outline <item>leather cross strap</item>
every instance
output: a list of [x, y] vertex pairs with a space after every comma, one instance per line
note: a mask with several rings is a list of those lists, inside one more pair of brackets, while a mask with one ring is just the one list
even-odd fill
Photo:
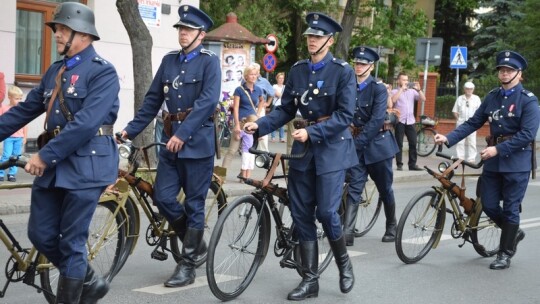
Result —
[[52, 111], [52, 106], [61, 87], [61, 83], [60, 80], [62, 75], [66, 68], [66, 67], [67, 66], [63, 65], [55, 78], [55, 87], [52, 93], [47, 110], [45, 119], [44, 124], [44, 129], [46, 132], [47, 128], [47, 123], [50, 113], [51, 109]]

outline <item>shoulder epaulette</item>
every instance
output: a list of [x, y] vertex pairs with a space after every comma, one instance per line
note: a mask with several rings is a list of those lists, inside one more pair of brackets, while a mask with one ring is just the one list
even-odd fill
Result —
[[334, 58], [330, 61], [337, 64], [338, 64], [342, 66], [344, 66], [348, 65], [348, 62], [345, 61], [341, 59], [335, 58]]
[[207, 55], [211, 56], [215, 56], [216, 54], [213, 52], [207, 49], [202, 48], [200, 52]]
[[493, 89], [489, 92], [487, 93], [489, 94], [496, 93], [501, 89], [498, 87]]
[[171, 55], [176, 55], [180, 53], [180, 50], [174, 50], [169, 52], [164, 56]]
[[308, 59], [304, 59], [304, 60], [297, 61], [293, 66], [293, 67], [301, 64], [306, 64], [310, 61]]
[[522, 93], [528, 96], [529, 97], [533, 97], [535, 96], [533, 92], [532, 94], [532, 92], [525, 89], [522, 89]]
[[95, 62], [100, 62], [102, 64], [109, 64], [107, 63], [109, 62], [104, 59], [98, 56], [96, 56], [91, 60]]

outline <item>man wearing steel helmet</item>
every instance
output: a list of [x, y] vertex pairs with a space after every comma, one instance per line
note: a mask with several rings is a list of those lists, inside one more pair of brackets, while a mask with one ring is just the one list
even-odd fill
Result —
[[[479, 153], [484, 163], [480, 186], [483, 210], [501, 229], [501, 234], [499, 251], [495, 260], [490, 265], [490, 269], [505, 269], [510, 267], [511, 258], [516, 252], [518, 243], [525, 237], [525, 233], [519, 228], [521, 204], [529, 181], [529, 172], [536, 169], [533, 145], [540, 121], [540, 111], [538, 107], [538, 99], [533, 93], [523, 88], [521, 81], [523, 70], [527, 69], [527, 61], [519, 53], [512, 51], [503, 51], [497, 55], [496, 59], [498, 78], [502, 86], [494, 89], [489, 93], [473, 116], [446, 136], [439, 134], [435, 136], [436, 142], [452, 146], [484, 125], [487, 120], [490, 124], [490, 134], [487, 147]], [[502, 200], [503, 206], [499, 206]]]
[[288, 294], [288, 300], [302, 300], [306, 298], [318, 296], [318, 249], [316, 219], [321, 223], [330, 243], [338, 267], [340, 279], [339, 284], [342, 292], [347, 293], [352, 290], [354, 283], [353, 267], [349, 258], [338, 212], [346, 170], [359, 162], [355, 155], [353, 138], [348, 128], [352, 121], [355, 103], [355, 82], [354, 73], [350, 66], [342, 60], [334, 58], [329, 49], [334, 42], [334, 34], [342, 30], [341, 26], [333, 19], [321, 13], [310, 13], [305, 17], [309, 27], [305, 32], [310, 58], [296, 63], [291, 69], [282, 97], [282, 104], [268, 115], [245, 125], [244, 129], [249, 132], [257, 131], [259, 136], [268, 134], [295, 118], [297, 111], [301, 113], [303, 119], [295, 124], [298, 128], [291, 133], [294, 140], [291, 153], [298, 154], [307, 149], [306, 157], [299, 159], [290, 160], [288, 187], [291, 211], [299, 239], [302, 265], [302, 282]]
[[369, 47], [360, 46], [353, 49], [353, 59], [355, 63], [356, 85], [356, 105], [352, 128], [359, 164], [349, 170], [350, 175], [345, 220], [345, 232], [347, 245], [351, 247], [354, 243], [356, 220], [359, 206], [362, 200], [361, 195], [369, 174], [375, 183], [384, 207], [386, 218], [386, 230], [382, 242], [393, 242], [395, 238], [396, 223], [395, 210], [395, 201], [392, 187], [393, 179], [392, 161], [394, 156], [399, 150], [393, 134], [385, 123], [386, 109], [393, 104], [389, 101], [387, 87], [382, 83], [378, 83], [370, 74], [374, 67], [374, 63], [379, 60], [379, 55]]
[[[154, 201], [183, 243], [182, 258], [171, 277], [163, 284], [167, 287], [179, 287], [194, 283], [196, 262], [206, 255], [206, 245], [203, 240], [204, 228], [204, 213], [205, 201], [210, 184], [213, 171], [215, 150], [213, 114], [220, 97], [221, 72], [219, 59], [215, 54], [203, 48], [202, 41], [214, 22], [202, 11], [190, 5], [180, 5], [178, 12], [180, 19], [174, 26], [178, 31], [178, 37], [181, 50], [171, 52], [165, 55], [145, 98], [143, 105], [122, 133], [124, 138], [134, 138], [152, 121], [165, 101], [168, 111], [163, 111], [164, 127], [161, 141], [166, 144], [166, 149], [160, 149], [156, 180], [154, 186]], [[176, 198], [181, 189], [186, 196], [183, 206], [179, 203]]]
[[36, 176], [32, 188], [30, 217], [28, 225], [28, 236], [37, 249], [49, 259], [60, 271], [57, 294], [57, 303], [95, 303], [108, 292], [108, 282], [96, 275], [87, 262], [86, 244], [90, 222], [101, 194], [109, 184], [114, 183], [117, 176], [118, 156], [117, 148], [112, 136], [119, 106], [119, 79], [114, 67], [96, 53], [92, 45], [99, 37], [94, 25], [94, 15], [91, 9], [81, 3], [67, 2], [57, 6], [52, 22], [45, 23], [53, 30], [58, 52], [66, 57], [53, 63], [45, 73], [39, 85], [28, 94], [26, 100], [0, 117], [0, 136], [1, 140], [37, 117], [46, 112], [45, 129], [47, 142], [28, 162], [24, 170]]

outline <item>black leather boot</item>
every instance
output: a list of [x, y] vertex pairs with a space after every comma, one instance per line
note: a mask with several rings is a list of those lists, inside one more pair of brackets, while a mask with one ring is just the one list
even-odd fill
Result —
[[501, 229], [502, 227], [501, 235], [499, 251], [495, 260], [490, 265], [490, 269], [499, 270], [509, 268], [511, 263], [511, 257], [513, 256], [516, 237], [519, 227], [519, 225], [503, 223]]
[[347, 293], [351, 291], [353, 287], [354, 283], [354, 277], [352, 264], [349, 257], [345, 243], [343, 234], [339, 239], [333, 241], [329, 239], [330, 246], [334, 255], [335, 260], [339, 271], [340, 277], [340, 289], [342, 293]]
[[182, 287], [194, 283], [195, 279], [195, 264], [198, 250], [205, 230], [199, 230], [191, 228], [187, 228], [183, 244], [182, 255], [182, 259], [177, 265], [173, 274], [164, 284], [167, 287]]
[[171, 228], [172, 228], [179, 238], [182, 243], [183, 241], [186, 233], [187, 225], [187, 220], [185, 215], [182, 215], [176, 219], [172, 222], [170, 224]]
[[303, 279], [297, 287], [289, 293], [287, 299], [296, 301], [303, 300], [307, 298], [318, 297], [319, 286], [318, 281], [319, 276], [318, 273], [318, 245], [317, 241], [312, 241], [310, 242], [300, 242], [300, 250], [302, 266], [302, 275]]
[[[179, 238], [179, 240], [183, 243], [185, 236], [187, 228], [187, 219], [185, 215], [182, 215], [171, 223], [171, 227], [175, 232]], [[199, 261], [206, 258], [207, 252], [207, 246], [204, 240], [202, 240], [196, 254], [195, 261]]]
[[102, 277], [96, 274], [92, 268], [88, 264], [86, 276], [84, 282], [81, 297], [80, 304], [93, 304], [98, 303], [98, 300], [102, 298], [106, 295], [109, 290], [109, 282]]
[[521, 240], [522, 241], [524, 239], [525, 235], [524, 231], [521, 229], [519, 229], [519, 224], [518, 227], [514, 243], [513, 252], [512, 256], [516, 254], [517, 250], [517, 246]]
[[382, 238], [382, 242], [395, 242], [396, 228], [397, 223], [395, 213], [395, 203], [391, 205], [384, 203], [383, 205], [386, 218], [386, 229], [385, 233]]
[[344, 227], [344, 231], [346, 243], [346, 246], [353, 246], [355, 237], [355, 228], [357, 217], [359, 206], [361, 204], [349, 201], [345, 212]]
[[78, 304], [80, 299], [83, 286], [83, 279], [76, 279], [70, 278], [60, 275], [58, 283], [57, 292], [56, 297], [55, 304]]

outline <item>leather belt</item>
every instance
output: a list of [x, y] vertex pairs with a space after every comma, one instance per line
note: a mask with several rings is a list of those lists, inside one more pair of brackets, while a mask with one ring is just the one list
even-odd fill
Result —
[[293, 125], [295, 129], [302, 129], [330, 119], [330, 116], [324, 116], [312, 121], [305, 119], [297, 119], [293, 120]]
[[165, 122], [165, 120], [174, 121], [180, 121], [180, 122], [184, 121], [187, 116], [192, 110], [192, 108], [190, 108], [183, 112], [173, 113], [175, 114], [173, 114], [166, 111], [162, 111], [162, 117]]
[[[349, 128], [353, 137], [355, 137], [359, 136], [362, 132], [364, 128], [363, 126], [358, 126], [350, 125]], [[391, 129], [386, 126], [386, 124], [377, 132], [383, 132]]]
[[[112, 136], [114, 133], [114, 126], [112, 125], [102, 125], [98, 130], [95, 136]], [[62, 129], [58, 128], [56, 128], [51, 131], [46, 132], [49, 137], [49, 139], [51, 139], [59, 135]]]

